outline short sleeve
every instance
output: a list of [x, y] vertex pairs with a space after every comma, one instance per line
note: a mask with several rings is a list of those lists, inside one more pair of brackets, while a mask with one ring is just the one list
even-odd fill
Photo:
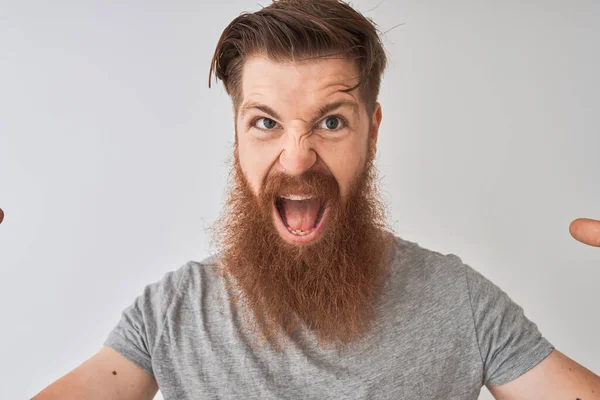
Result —
[[531, 321], [525, 316], [522, 308], [510, 299], [508, 295], [486, 278], [470, 267], [465, 265], [465, 269], [476, 334], [484, 368], [484, 384], [492, 386], [502, 385], [515, 379], [535, 366], [550, 354], [554, 347], [541, 335], [536, 324]]
[[103, 345], [112, 348], [153, 376], [152, 359], [153, 350], [162, 332], [165, 317], [174, 297], [178, 295], [180, 282], [184, 271], [184, 267], [177, 270], [166, 273], [160, 281], [145, 286], [142, 294], [137, 297], [132, 304], [123, 310], [119, 321], [109, 334]]

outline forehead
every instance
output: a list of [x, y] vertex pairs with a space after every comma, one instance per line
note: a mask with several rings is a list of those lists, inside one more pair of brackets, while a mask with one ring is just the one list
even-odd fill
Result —
[[359, 80], [358, 68], [355, 62], [347, 59], [337, 58], [329, 58], [298, 62], [277, 62], [262, 56], [254, 56], [247, 59], [244, 64], [242, 76], [242, 87], [243, 103], [250, 98], [258, 100], [272, 99], [280, 102], [293, 103], [297, 104], [301, 102], [314, 103], [333, 96], [358, 100], [358, 89], [348, 93], [340, 92], [355, 86]]

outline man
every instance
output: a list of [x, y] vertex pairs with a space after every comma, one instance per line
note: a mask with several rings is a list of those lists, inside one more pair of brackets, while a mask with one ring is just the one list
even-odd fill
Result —
[[[386, 227], [384, 210], [378, 198], [373, 164], [382, 112], [377, 96], [386, 58], [374, 24], [344, 3], [336, 0], [281, 0], [255, 13], [240, 15], [225, 29], [218, 43], [210, 70], [222, 81], [232, 100], [235, 138], [231, 188], [225, 210], [214, 231], [218, 254], [200, 263], [190, 262], [151, 285], [125, 311], [100, 352], [40, 393], [35, 399], [152, 399], [159, 387], [165, 399], [246, 398], [476, 399], [484, 383], [498, 399], [600, 399], [600, 378], [555, 349], [504, 292], [453, 255], [445, 256], [393, 236]], [[600, 221], [575, 220], [570, 228], [575, 239], [600, 247]]]

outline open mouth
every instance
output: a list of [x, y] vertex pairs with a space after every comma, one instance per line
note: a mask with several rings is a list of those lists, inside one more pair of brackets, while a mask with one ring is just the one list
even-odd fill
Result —
[[304, 242], [315, 238], [319, 232], [327, 209], [325, 202], [315, 197], [300, 195], [287, 195], [278, 197], [275, 202], [274, 207], [278, 216], [277, 220], [280, 233], [284, 230], [287, 235], [292, 241], [296, 242], [300, 241]]

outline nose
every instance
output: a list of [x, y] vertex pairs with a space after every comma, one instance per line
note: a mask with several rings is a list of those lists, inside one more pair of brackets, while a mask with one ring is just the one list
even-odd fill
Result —
[[284, 148], [279, 157], [279, 161], [285, 172], [291, 175], [298, 176], [309, 170], [317, 162], [317, 156], [315, 151], [310, 144], [310, 140], [307, 138], [302, 138], [292, 137], [287, 140]]

